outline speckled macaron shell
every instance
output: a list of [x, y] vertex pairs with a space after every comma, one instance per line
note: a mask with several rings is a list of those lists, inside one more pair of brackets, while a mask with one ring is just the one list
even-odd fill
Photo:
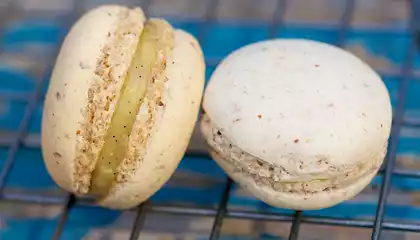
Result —
[[[381, 164], [385, 155], [392, 121], [392, 110], [388, 91], [378, 74], [358, 58], [342, 49], [326, 44], [309, 40], [297, 39], [280, 39], [259, 42], [244, 47], [230, 54], [215, 70], [206, 89], [203, 104], [203, 108], [212, 125], [220, 129], [223, 134], [234, 146], [255, 157], [259, 162], [253, 171], [258, 173], [258, 166], [269, 165], [278, 170], [270, 174], [278, 183], [285, 182], [300, 184], [298, 191], [291, 190], [280, 193], [265, 187], [234, 167], [221, 160], [227, 156], [215, 157], [217, 161], [233, 179], [245, 186], [258, 197], [272, 205], [297, 209], [316, 209], [330, 206], [355, 196], [369, 183]], [[317, 192], [306, 191], [304, 183], [314, 180], [331, 180], [330, 186]], [[204, 137], [210, 139], [208, 131], [204, 133]], [[353, 180], [353, 185], [347, 182], [348, 178]]]
[[[42, 146], [44, 159], [47, 170], [57, 184], [64, 189], [79, 195], [85, 195], [90, 181], [90, 177], [95, 165], [95, 159], [80, 159], [77, 163], [76, 158], [81, 151], [85, 140], [82, 135], [87, 131], [94, 131], [97, 136], [103, 135], [112, 116], [112, 111], [115, 107], [116, 101], [110, 103], [107, 107], [111, 111], [103, 112], [105, 97], [114, 94], [117, 100], [122, 81], [128, 68], [146, 19], [141, 8], [129, 8], [117, 5], [104, 5], [91, 10], [83, 15], [73, 26], [64, 41], [54, 67], [45, 101], [42, 124]], [[205, 69], [202, 51], [195, 38], [182, 30], [174, 30], [175, 42], [173, 53], [167, 60], [167, 65], [164, 75], [165, 83], [159, 91], [159, 109], [153, 109], [153, 118], [147, 128], [148, 142], [137, 142], [138, 138], [130, 138], [128, 153], [140, 153], [140, 158], [128, 165], [124, 163], [119, 169], [118, 175], [108, 195], [98, 200], [98, 204], [108, 208], [121, 209], [133, 207], [153, 195], [170, 177], [175, 170], [185, 151], [196, 122], [204, 86]], [[86, 106], [92, 85], [99, 83], [104, 75], [112, 79], [114, 83], [100, 90], [95, 97], [98, 101], [91, 128], [85, 130], [83, 123], [86, 119]], [[148, 115], [150, 104], [141, 107], [139, 114]], [[137, 133], [144, 125], [136, 123], [132, 130]], [[90, 150], [97, 153], [100, 149], [100, 145]], [[149, 92], [149, 96], [155, 96], [155, 92]], [[106, 62], [100, 60], [106, 56]]]
[[[141, 33], [145, 19], [144, 12], [140, 8], [132, 9], [115, 5], [105, 5], [91, 10], [79, 18], [72, 27], [63, 42], [53, 70], [44, 104], [41, 133], [43, 156], [48, 172], [59, 186], [70, 192], [77, 192], [79, 187], [76, 183], [80, 177], [76, 175], [75, 166], [75, 160], [78, 150], [77, 144], [83, 142], [82, 135], [86, 130], [81, 126], [86, 117], [84, 110], [88, 101], [88, 90], [95, 83], [101, 81], [101, 75], [97, 71], [98, 61], [103, 54], [103, 48], [118, 39], [114, 34], [120, 25], [128, 24], [127, 31], [137, 32]], [[126, 72], [137, 44], [138, 38], [126, 38], [117, 47], [114, 43], [114, 52], [120, 52], [124, 54], [116, 54], [115, 60], [111, 60], [109, 64], [113, 69], [112, 77], [119, 78], [119, 83], [103, 92], [104, 96], [120, 88], [122, 81], [122, 73]], [[111, 114], [103, 114], [101, 121], [106, 122], [111, 119]], [[104, 130], [104, 126], [98, 126], [98, 130]]]

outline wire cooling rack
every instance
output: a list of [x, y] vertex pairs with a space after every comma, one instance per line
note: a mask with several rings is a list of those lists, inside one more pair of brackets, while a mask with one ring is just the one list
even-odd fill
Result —
[[[371, 229], [371, 239], [384, 239], [383, 229], [405, 232], [420, 232], [420, 223], [404, 221], [404, 219], [390, 220], [386, 219], [387, 202], [392, 186], [391, 177], [407, 179], [420, 179], [420, 171], [395, 168], [401, 132], [405, 126], [416, 128], [420, 126], [420, 122], [418, 118], [405, 117], [410, 85], [419, 74], [415, 71], [418, 64], [418, 46], [420, 39], [419, 31], [420, 21], [420, 0], [411, 0], [407, 6], [409, 15], [407, 25], [402, 28], [403, 38], [407, 40], [407, 47], [398, 49], [397, 53], [401, 55], [401, 63], [395, 71], [390, 70], [380, 74], [399, 78], [399, 87], [395, 94], [397, 100], [394, 105], [394, 119], [387, 160], [379, 174], [381, 178], [376, 184], [379, 196], [374, 207], [374, 215], [369, 218], [361, 218], [353, 217], [347, 213], [342, 216], [324, 216], [298, 211], [275, 212], [271, 211], [230, 209], [229, 204], [235, 184], [225, 176], [223, 184], [224, 188], [215, 204], [210, 207], [203, 207], [199, 205], [185, 205], [162, 204], [152, 199], [129, 211], [136, 211], [129, 239], [138, 239], [142, 232], [143, 225], [149, 214], [154, 213], [161, 213], [179, 215], [187, 215], [193, 217], [206, 217], [214, 219], [208, 239], [219, 239], [224, 220], [229, 218], [246, 219], [257, 221], [291, 222], [289, 239], [299, 239], [300, 225], [307, 224], [339, 226]], [[88, 209], [95, 207], [91, 199], [77, 198], [70, 194], [65, 196], [44, 194], [36, 191], [6, 191], [13, 170], [23, 165], [16, 163], [21, 148], [28, 147], [39, 149], [39, 140], [31, 135], [32, 122], [39, 112], [39, 105], [42, 101], [48, 81], [49, 70], [45, 70], [29, 90], [15, 92], [11, 91], [1, 91], [0, 98], [4, 101], [18, 101], [27, 103], [21, 109], [21, 118], [6, 123], [17, 127], [0, 136], [0, 143], [7, 150], [2, 161], [0, 176], [0, 199], [4, 201], [28, 204], [32, 203], [50, 205], [61, 205], [62, 209], [55, 224], [55, 229], [51, 237], [53, 239], [60, 239], [72, 212], [76, 208]], [[188, 20], [180, 25], [196, 35], [204, 49], [208, 67], [207, 74], [220, 62], [223, 54], [218, 55], [205, 47], [209, 44], [209, 36], [214, 36], [213, 25], [217, 23], [217, 11], [224, 1], [212, 0], [202, 0], [205, 12], [204, 16], [198, 20], [196, 25], [190, 26]], [[257, 32], [261, 30], [265, 32], [264, 37], [249, 36], [253, 33], [242, 35], [236, 39], [247, 38], [249, 42], [281, 36], [282, 30], [291, 28], [285, 20], [286, 11], [293, 0], [279, 0], [274, 2], [275, 9], [264, 24], [251, 27]], [[329, 27], [333, 33], [326, 33], [334, 36], [328, 41], [341, 47], [345, 46], [351, 32], [356, 4], [356, 0], [336, 1], [343, 3], [343, 11], [339, 14], [338, 21]], [[60, 42], [69, 26], [86, 10], [84, 4], [88, 1], [74, 1], [67, 13], [54, 15], [55, 20], [64, 26], [56, 41]], [[0, 4], [0, 36], [7, 35], [7, 24], [9, 19], [13, 19], [15, 13], [21, 11], [21, 6], [14, 1], [10, 1]], [[197, 150], [191, 147], [183, 161], [193, 161], [197, 158], [204, 159], [209, 159], [208, 155], [201, 150]], [[148, 15], [154, 0], [147, 1], [132, 1], [128, 4], [141, 6]], [[36, 9], [25, 13], [28, 18], [54, 12], [54, 9], [47, 13], [42, 9]], [[17, 40], [12, 37], [0, 46], [0, 53], [5, 53], [7, 42]], [[223, 33], [225, 38], [230, 30], [235, 31], [236, 24], [231, 25]], [[321, 28], [313, 27], [307, 27], [307, 31], [326, 32]], [[248, 8], [254, 8], [256, 3], [248, 2]], [[169, 21], [173, 20], [176, 27], [176, 17], [168, 17]], [[47, 69], [51, 69], [53, 61], [49, 61]], [[58, 43], [52, 56], [58, 52]], [[39, 37], [48, 40], [48, 35]], [[301, 37], [312, 37], [304, 33]], [[318, 40], [326, 40], [321, 35]], [[1, 81], [6, 81], [5, 77], [0, 77]], [[228, 52], [235, 49], [228, 49], [224, 54]], [[215, 47], [223, 48], [223, 44]], [[381, 5], [381, 0], [376, 2]]]

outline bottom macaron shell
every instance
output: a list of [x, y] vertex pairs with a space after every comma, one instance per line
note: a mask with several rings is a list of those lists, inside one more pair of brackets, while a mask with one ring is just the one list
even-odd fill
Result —
[[234, 166], [226, 161], [215, 151], [210, 146], [210, 154], [217, 163], [229, 176], [231, 178], [242, 187], [243, 187], [259, 199], [269, 205], [275, 207], [298, 210], [317, 210], [330, 207], [352, 198], [362, 191], [371, 181], [379, 169], [360, 178], [348, 187], [312, 194], [304, 194], [283, 192], [279, 192], [269, 188], [269, 187], [256, 183], [254, 179], [247, 176], [240, 172], [236, 171]]

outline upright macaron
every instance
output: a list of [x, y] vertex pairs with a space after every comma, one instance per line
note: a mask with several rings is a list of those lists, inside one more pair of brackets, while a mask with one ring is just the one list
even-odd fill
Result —
[[297, 39], [278, 39], [254, 43], [237, 50], [222, 61], [213, 74], [206, 89], [203, 101], [204, 114], [201, 120], [201, 130], [208, 145], [212, 156], [231, 178], [247, 189], [257, 197], [272, 206], [301, 210], [326, 208], [352, 198], [364, 189], [376, 174], [382, 163], [386, 154], [392, 119], [392, 110], [389, 94], [386, 87], [378, 74], [360, 59], [343, 49], [327, 44], [309, 40]]
[[204, 86], [205, 66], [201, 47], [195, 38], [184, 31], [175, 29], [163, 19], [147, 19], [141, 9], [115, 5], [103, 5], [88, 11], [74, 24], [63, 42], [53, 70], [45, 100], [42, 124], [42, 149], [45, 162], [48, 171], [56, 183], [64, 189], [79, 195], [93, 195], [103, 207], [119, 209], [130, 208], [146, 200], [162, 187], [174, 172], [186, 149], [196, 122]]

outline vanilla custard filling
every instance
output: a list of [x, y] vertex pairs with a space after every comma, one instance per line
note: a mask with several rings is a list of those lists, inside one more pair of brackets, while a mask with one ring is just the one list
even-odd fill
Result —
[[136, 50], [126, 75], [121, 89], [119, 98], [112, 116], [110, 124], [104, 137], [104, 143], [100, 151], [92, 176], [90, 193], [101, 196], [106, 195], [114, 182], [118, 167], [122, 163], [126, 156], [129, 143], [129, 138], [132, 133], [137, 114], [146, 97], [148, 86], [153, 83], [159, 72], [162, 61], [166, 61], [166, 58], [173, 45], [173, 31], [170, 26], [166, 21], [157, 19], [151, 19], [146, 22], [138, 42]]

